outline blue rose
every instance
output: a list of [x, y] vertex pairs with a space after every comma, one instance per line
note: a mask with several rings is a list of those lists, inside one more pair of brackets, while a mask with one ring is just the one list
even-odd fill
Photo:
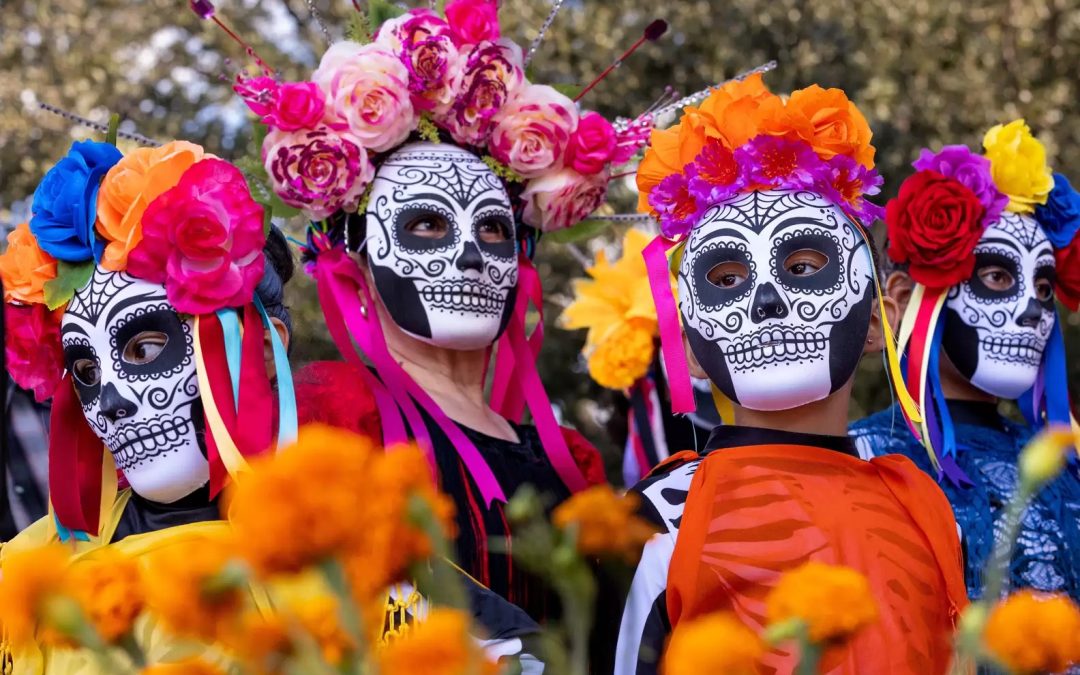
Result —
[[1066, 177], [1059, 173], [1054, 173], [1054, 186], [1048, 197], [1047, 203], [1036, 208], [1035, 217], [1043, 228], [1048, 238], [1055, 248], [1062, 249], [1070, 245], [1080, 229], [1080, 194], [1071, 185]]
[[56, 259], [69, 262], [83, 262], [92, 259], [99, 260], [105, 245], [95, 234], [96, 207], [100, 184], [108, 170], [122, 158], [122, 153], [112, 144], [89, 141], [80, 141], [73, 144], [67, 155], [56, 164], [44, 177], [34, 192], [30, 228], [40, 247]]

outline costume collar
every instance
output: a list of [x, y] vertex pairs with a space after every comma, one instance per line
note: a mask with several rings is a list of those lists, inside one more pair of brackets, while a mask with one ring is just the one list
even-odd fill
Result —
[[722, 425], [713, 429], [707, 442], [703, 454], [722, 449], [758, 445], [800, 445], [832, 450], [858, 458], [859, 454], [849, 436], [839, 436], [794, 432], [748, 426]]

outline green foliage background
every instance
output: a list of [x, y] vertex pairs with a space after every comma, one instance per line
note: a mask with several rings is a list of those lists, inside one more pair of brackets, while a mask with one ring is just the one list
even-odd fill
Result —
[[[920, 147], [954, 143], [978, 146], [985, 128], [1023, 115], [1047, 147], [1053, 167], [1080, 182], [1080, 74], [1080, 0], [715, 0], [567, 0], [534, 63], [536, 82], [582, 84], [600, 71], [656, 17], [669, 21], [670, 31], [659, 43], [644, 48], [588, 96], [584, 104], [610, 115], [634, 115], [671, 87], [685, 94], [773, 58], [781, 66], [766, 79], [777, 93], [813, 83], [844, 88], [863, 109], [874, 129], [879, 169], [886, 178], [885, 196], [892, 196]], [[212, 152], [232, 160], [253, 151], [243, 109], [229, 89], [230, 78], [247, 60], [244, 51], [208, 22], [199, 21], [184, 0], [2, 0], [0, 15], [0, 223], [9, 228], [26, 216], [33, 187], [73, 140], [94, 134], [36, 109], [43, 101], [103, 122], [114, 111], [126, 119], [121, 128], [164, 140], [182, 138], [203, 144]], [[304, 0], [217, 0], [218, 14], [287, 78], [300, 79], [310, 73], [328, 42]], [[605, 448], [614, 468], [618, 450], [606, 440], [615, 397], [589, 382], [578, 354], [584, 336], [549, 327], [540, 373], [566, 418]], [[308, 280], [299, 275], [289, 293], [296, 326], [296, 362], [333, 356]], [[583, 274], [580, 257], [563, 247], [543, 242], [538, 257], [547, 296], [546, 320], [551, 325], [569, 298], [569, 278]], [[548, 0], [502, 0], [503, 32], [525, 45], [533, 39], [550, 6]], [[889, 396], [879, 363], [867, 359], [857, 384], [853, 417], [889, 404]], [[311, 0], [334, 37], [341, 37], [353, 8], [346, 0]], [[1072, 385], [1080, 375], [1080, 315], [1067, 316]], [[583, 247], [587, 256], [619, 239], [614, 229]], [[612, 193], [616, 208], [632, 209], [633, 195], [625, 184]]]

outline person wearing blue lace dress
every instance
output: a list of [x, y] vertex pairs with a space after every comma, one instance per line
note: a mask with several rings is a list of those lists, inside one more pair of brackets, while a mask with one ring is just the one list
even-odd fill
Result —
[[[948, 146], [935, 153], [924, 149], [914, 166], [917, 172], [902, 183], [898, 196], [887, 205], [888, 253], [893, 265], [885, 291], [899, 303], [903, 316], [900, 335], [906, 363], [904, 373], [907, 389], [923, 409], [923, 421], [907, 419], [897, 405], [852, 424], [851, 433], [863, 457], [902, 453], [937, 479], [952, 506], [961, 532], [967, 590], [973, 600], [983, 596], [985, 568], [1003, 525], [1002, 515], [1018, 484], [1018, 458], [1025, 444], [1041, 426], [1071, 423], [1064, 341], [1055, 300], [1076, 312], [1080, 296], [1080, 194], [1042, 161], [1018, 161], [1017, 148], [1044, 152], [1022, 120], [992, 128], [984, 137], [985, 156], [977, 155], [964, 146]], [[1010, 563], [1007, 590], [1022, 588], [1064, 593], [1080, 601], [1080, 472], [1074, 460], [1035, 497], [1022, 519], [1019, 540]], [[1010, 420], [998, 411], [1002, 401], [1015, 401], [1027, 423]]]

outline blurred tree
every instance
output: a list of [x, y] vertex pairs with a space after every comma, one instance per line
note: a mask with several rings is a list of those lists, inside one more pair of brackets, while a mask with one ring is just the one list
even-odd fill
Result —
[[[656, 17], [667, 20], [671, 28], [658, 44], [646, 46], [589, 95], [583, 103], [611, 115], [635, 115], [670, 86], [685, 94], [775, 57], [781, 67], [766, 79], [778, 93], [814, 82], [844, 88], [865, 111], [875, 131], [879, 170], [887, 177], [886, 196], [894, 192], [920, 147], [962, 142], [976, 148], [986, 127], [1023, 115], [1048, 148], [1051, 163], [1065, 174], [1080, 178], [1080, 117], [1074, 111], [1080, 92], [1080, 0], [864, 0], [855, 4], [844, 0], [687, 0], [652, 4], [634, 0], [567, 0], [533, 63], [537, 82], [579, 84], [591, 80]], [[244, 108], [230, 92], [230, 78], [248, 59], [244, 51], [208, 22], [199, 21], [183, 0], [6, 0], [0, 30], [0, 224], [9, 227], [27, 216], [32, 188], [73, 139], [94, 134], [36, 109], [44, 101], [102, 122], [114, 111], [126, 119], [122, 128], [160, 139], [183, 138], [197, 142], [223, 157], [234, 158], [252, 151]], [[328, 42], [304, 0], [218, 0], [218, 13], [287, 79], [309, 74]], [[583, 336], [549, 329], [540, 370], [565, 417], [602, 444], [614, 394], [600, 390], [588, 380], [578, 354]], [[296, 360], [330, 357], [335, 353], [325, 334], [309, 280], [299, 278], [288, 294], [297, 319]], [[569, 299], [569, 278], [582, 274], [580, 261], [563, 248], [542, 243], [539, 256], [548, 302], [545, 320], [551, 324]], [[550, 7], [548, 0], [503, 0], [503, 31], [525, 45], [532, 40]], [[880, 364], [867, 359], [856, 388], [853, 417], [889, 404]], [[333, 38], [340, 37], [353, 4], [342, 0], [312, 0]], [[1073, 384], [1080, 379], [1080, 314], [1067, 318]], [[618, 208], [632, 209], [633, 194], [623, 186], [612, 197]], [[588, 253], [617, 239], [610, 233], [588, 245]], [[607, 444], [613, 465], [618, 450]]]

